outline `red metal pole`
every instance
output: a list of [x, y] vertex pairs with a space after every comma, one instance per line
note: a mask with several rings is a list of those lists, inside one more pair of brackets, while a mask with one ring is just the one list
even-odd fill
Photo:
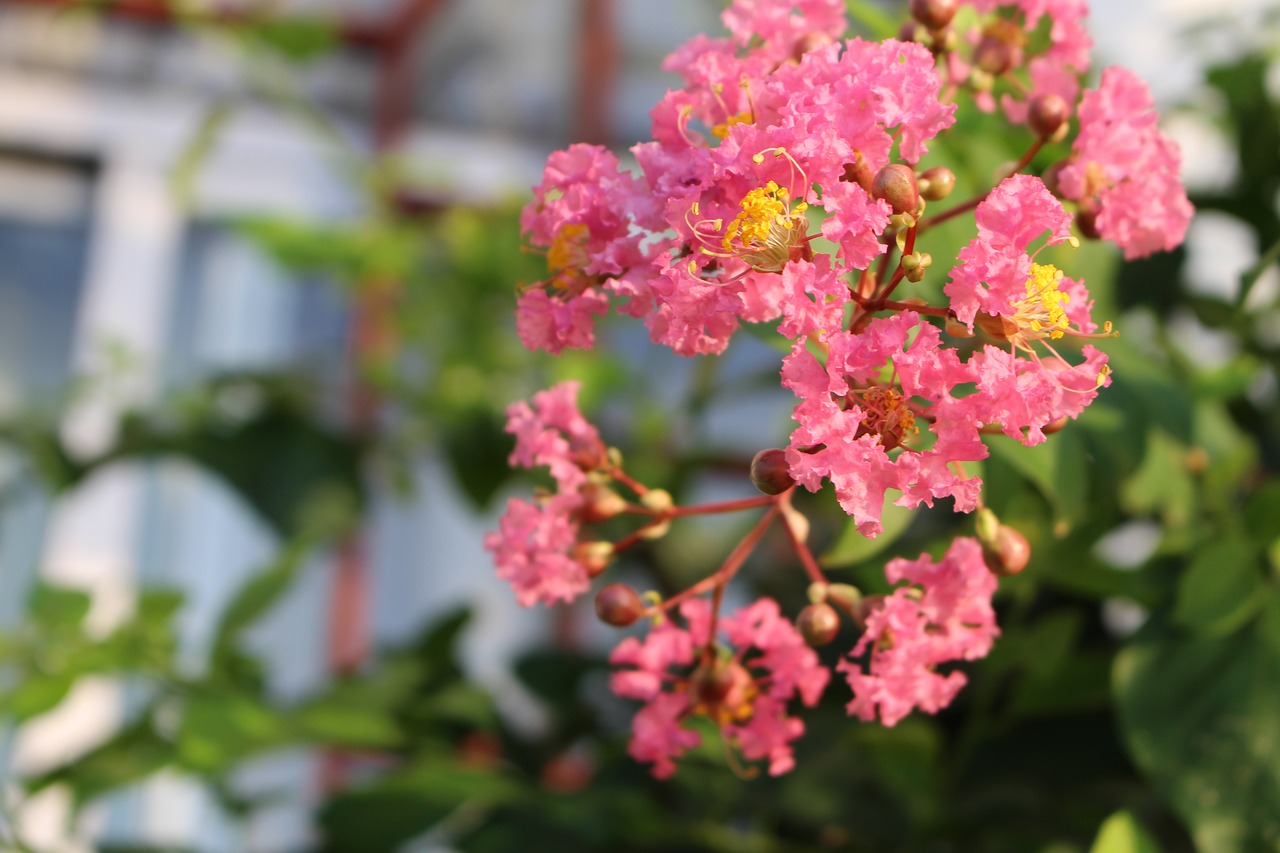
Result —
[[578, 33], [578, 64], [577, 117], [574, 140], [608, 145], [613, 139], [611, 109], [619, 58], [619, 46], [613, 21], [613, 0], [580, 0], [580, 21]]

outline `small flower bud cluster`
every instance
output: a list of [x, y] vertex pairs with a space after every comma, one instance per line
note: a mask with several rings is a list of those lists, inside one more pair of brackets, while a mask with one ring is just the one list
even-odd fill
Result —
[[[1044, 246], [1080, 244], [1074, 233], [1112, 241], [1133, 258], [1181, 243], [1192, 210], [1178, 179], [1178, 152], [1159, 131], [1147, 88], [1127, 70], [1106, 68], [1097, 90], [1081, 91], [1091, 47], [1083, 22], [1087, 0], [913, 0], [900, 38], [876, 43], [846, 36], [845, 0], [732, 0], [723, 15], [727, 37], [697, 37], [669, 56], [664, 67], [684, 80], [652, 110], [652, 139], [633, 146], [634, 174], [602, 147], [578, 144], [552, 155], [521, 221], [530, 243], [547, 258], [547, 280], [521, 287], [516, 327], [527, 347], [555, 352], [594, 345], [594, 321], [611, 308], [644, 322], [653, 341], [684, 355], [719, 355], [744, 323], [775, 325], [785, 342], [779, 381], [797, 397], [789, 442], [755, 455], [749, 475], [759, 494], [723, 504], [678, 507], [667, 493], [635, 482], [576, 409], [576, 386], [567, 382], [509, 410], [514, 466], [547, 468], [556, 488], [530, 501], [515, 498], [486, 545], [523, 605], [575, 599], [630, 546], [657, 537], [684, 515], [764, 509], [765, 515], [715, 572], [667, 600], [616, 582], [602, 586], [594, 600], [599, 619], [618, 628], [649, 622], [647, 638], [625, 638], [613, 654], [615, 692], [646, 703], [635, 719], [631, 754], [665, 777], [699, 736], [685, 724], [692, 715], [709, 717], [742, 756], [784, 773], [803, 725], [788, 703], [814, 704], [830, 678], [810, 647], [836, 643], [846, 631], [859, 636], [838, 666], [853, 693], [848, 713], [892, 725], [915, 708], [934, 713], [951, 702], [966, 676], [938, 665], [985, 656], [998, 632], [991, 602], [998, 580], [1026, 569], [1031, 551], [1025, 536], [982, 509], [975, 538], [958, 538], [941, 559], [892, 560], [885, 569], [893, 591], [866, 598], [849, 585], [828, 582], [806, 546], [808, 522], [790, 502], [797, 486], [815, 492], [829, 483], [852, 525], [869, 538], [881, 533], [884, 501], [912, 508], [948, 498], [959, 513], [981, 509], [981, 482], [964, 465], [988, 457], [987, 441], [1041, 442], [1080, 414], [1111, 380], [1106, 353], [1085, 342], [1113, 336], [1109, 323], [1095, 324], [1085, 283], [1037, 257]], [[931, 140], [951, 129], [962, 107], [1000, 113], [1027, 144], [1025, 155], [973, 198], [955, 199], [956, 175], [946, 163], [927, 162]], [[768, 598], [722, 616], [720, 595], [766, 530], [777, 521], [810, 585], [809, 603], [790, 621]], [[930, 228], [961, 215], [972, 218], [972, 238], [955, 258], [934, 257]], [[630, 515], [639, 523], [618, 539], [598, 529]], [[930, 302], [916, 284], [933, 276], [946, 298]], [[1055, 150], [1069, 153], [1047, 168], [1036, 168]]]

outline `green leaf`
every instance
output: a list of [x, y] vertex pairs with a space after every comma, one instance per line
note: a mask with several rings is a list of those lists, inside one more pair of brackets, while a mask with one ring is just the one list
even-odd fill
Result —
[[852, 565], [874, 557], [884, 551], [905, 534], [916, 514], [916, 510], [897, 506], [887, 496], [882, 511], [882, 532], [873, 539], [859, 532], [857, 524], [851, 519], [846, 524], [839, 538], [820, 558], [822, 565], [830, 567], [840, 567]]
[[1186, 448], [1161, 430], [1155, 428], [1148, 430], [1146, 451], [1140, 469], [1121, 485], [1121, 503], [1127, 511], [1136, 515], [1158, 513], [1167, 526], [1186, 525], [1192, 514], [1196, 500], [1195, 485], [1185, 466]]
[[1112, 815], [1104, 822], [1089, 853], [1161, 853], [1160, 847], [1132, 814], [1125, 810]]
[[1241, 853], [1274, 849], [1280, 832], [1280, 706], [1280, 600], [1273, 599], [1259, 617], [1236, 633], [1226, 637], [1184, 633], [1155, 617], [1117, 657], [1113, 675], [1119, 721], [1130, 754], [1152, 784], [1187, 821], [1201, 853]]
[[403, 741], [403, 733], [387, 709], [366, 706], [355, 702], [325, 698], [310, 703], [289, 716], [291, 725], [299, 737], [339, 746], [365, 748], [394, 748]]
[[1197, 552], [1180, 580], [1172, 618], [1179, 625], [1206, 633], [1226, 634], [1236, 630], [1266, 603], [1270, 591], [1264, 581], [1253, 545], [1241, 537], [1230, 537], [1210, 542]]
[[56, 673], [31, 673], [6, 695], [0, 693], [0, 708], [14, 717], [17, 722], [22, 722], [51, 710], [63, 701], [74, 685], [79, 674], [72, 672], [60, 672]]
[[1055, 522], [1065, 530], [1081, 520], [1087, 508], [1087, 490], [1088, 452], [1083, 438], [1070, 428], [1049, 436], [1045, 443], [1029, 447], [1004, 437], [997, 437], [988, 443], [992, 458], [1010, 465], [1043, 494], [1054, 508]]
[[500, 771], [468, 767], [449, 759], [423, 756], [403, 770], [365, 789], [340, 794], [326, 805], [319, 818], [325, 838], [320, 850], [330, 853], [387, 853], [402, 848], [405, 842], [435, 826], [449, 816], [467, 814], [479, 817], [496, 805], [514, 801], [523, 795], [523, 787]]
[[28, 607], [30, 619], [42, 631], [57, 631], [76, 630], [88, 611], [91, 603], [91, 598], [86, 592], [68, 588], [54, 586], [39, 580], [33, 588]]
[[177, 748], [178, 757], [184, 767], [199, 773], [220, 774], [252, 754], [285, 745], [300, 737], [289, 725], [285, 715], [249, 696], [224, 692], [211, 692], [192, 695], [187, 699], [178, 735]]
[[299, 541], [287, 546], [272, 563], [249, 579], [227, 606], [216, 629], [211, 658], [211, 666], [215, 669], [230, 670], [233, 666], [241, 633], [250, 626], [273, 606], [290, 586], [307, 552], [306, 543]]
[[142, 780], [170, 764], [174, 758], [173, 745], [159, 736], [151, 724], [150, 714], [146, 714], [138, 721], [119, 731], [104, 743], [70, 762], [27, 781], [28, 790], [36, 792], [52, 785], [66, 785], [70, 790], [77, 810], [98, 796]]

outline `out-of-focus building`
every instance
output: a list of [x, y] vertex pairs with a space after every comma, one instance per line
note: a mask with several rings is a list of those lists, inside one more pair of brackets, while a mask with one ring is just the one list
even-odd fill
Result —
[[[275, 213], [335, 222], [356, 214], [361, 201], [335, 157], [330, 132], [361, 157], [385, 147], [398, 151], [441, 200], [481, 203], [525, 193], [538, 178], [546, 152], [583, 136], [623, 146], [648, 135], [648, 110], [674, 80], [660, 71], [661, 57], [694, 32], [717, 30], [718, 0], [339, 0], [235, 6], [124, 0], [76, 7], [54, 0], [0, 0], [0, 415], [57, 403], [74, 376], [101, 377], [71, 408], [61, 427], [72, 449], [87, 456], [110, 445], [119, 412], [222, 370], [283, 368], [297, 363], [345, 382], [350, 308], [322, 281], [299, 281], [263, 256], [228, 223], [241, 215]], [[139, 583], [183, 588], [190, 600], [180, 615], [184, 653], [197, 668], [226, 598], [278, 545], [271, 530], [217, 480], [181, 462], [119, 463], [55, 501], [35, 487], [14, 459], [0, 456], [0, 626], [14, 622], [34, 576], [93, 591], [92, 623], [105, 630], [129, 613]], [[469, 650], [478, 676], [501, 686], [503, 655], [540, 617], [518, 611], [509, 593], [468, 568], [487, 563], [478, 543], [484, 525], [453, 500], [407, 503], [378, 498], [367, 532], [372, 640], [392, 639], [460, 601], [475, 601], [489, 645]], [[227, 821], [205, 793], [191, 781], [169, 776], [97, 804], [65, 836], [66, 793], [52, 788], [19, 809], [23, 832], [41, 848], [90, 851], [98, 840], [184, 846], [207, 851], [302, 849], [308, 840], [308, 805], [319, 795], [317, 757], [299, 751], [248, 768], [246, 788], [294, 790], [299, 796], [240, 828]], [[54, 766], [101, 740], [127, 717], [134, 699], [123, 683], [92, 679], [20, 734], [0, 733], [0, 777]], [[281, 696], [302, 695], [326, 678], [327, 614], [336, 560], [322, 557], [257, 634]], [[1132, 63], [1147, 77], [1170, 66], [1153, 45], [1173, 45], [1172, 32], [1206, 6], [1189, 2], [1094, 4], [1104, 59]], [[237, 17], [265, 10], [283, 20], [328, 22], [334, 49], [284, 75], [269, 51], [250, 51], [226, 33]], [[175, 176], [211, 116], [219, 117], [208, 151], [183, 193]], [[419, 471], [433, 497], [451, 488], [438, 463], [424, 458]], [[295, 96], [324, 115], [327, 132], [280, 104]]]
[[[73, 376], [101, 377], [71, 407], [61, 426], [72, 450], [89, 456], [110, 446], [119, 414], [221, 370], [307, 367], [345, 382], [350, 309], [324, 281], [294, 281], [228, 224], [244, 214], [280, 214], [312, 221], [353, 217], [362, 201], [334, 153], [345, 146], [358, 157], [394, 148], [440, 200], [482, 204], [528, 192], [549, 149], [567, 144], [579, 129], [629, 142], [644, 135], [647, 109], [668, 83], [658, 68], [661, 56], [690, 33], [715, 21], [714, 3], [683, 0], [580, 2], [576, 0], [383, 0], [230, 6], [126, 1], [97, 5], [21, 0], [0, 7], [0, 411], [58, 405]], [[227, 596], [276, 549], [275, 535], [218, 480], [176, 459], [112, 465], [56, 501], [39, 490], [14, 459], [0, 459], [0, 626], [17, 619], [34, 576], [93, 592], [92, 624], [104, 631], [129, 614], [138, 584], [176, 586], [189, 596], [180, 617], [184, 657], [198, 667]], [[486, 562], [478, 544], [484, 524], [455, 501], [407, 504], [379, 498], [365, 535], [371, 643], [401, 635], [462, 601], [479, 601], [479, 619], [493, 640], [471, 656], [480, 676], [501, 681], [500, 650], [531, 625], [506, 594], [471, 569]], [[244, 774], [245, 789], [290, 789], [299, 795], [242, 828], [231, 824], [197, 785], [174, 775], [99, 802], [67, 834], [67, 792], [51, 788], [17, 810], [23, 834], [42, 849], [91, 850], [98, 841], [177, 845], [208, 851], [300, 849], [308, 839], [308, 804], [319, 794], [318, 758], [302, 752], [262, 761]], [[55, 766], [107, 737], [138, 701], [124, 682], [88, 679], [55, 711], [0, 739], [0, 778]], [[326, 620], [336, 559], [319, 557], [287, 601], [257, 632], [280, 696], [302, 695], [326, 677]], [[255, 13], [297, 23], [297, 39], [327, 33], [334, 43], [319, 58], [288, 69], [268, 49], [252, 50], [232, 35], [238, 18]], [[179, 175], [200, 133], [214, 126], [205, 154], [185, 187]], [[434, 496], [448, 491], [448, 480], [433, 460], [423, 459], [420, 473]], [[282, 104], [293, 100], [318, 111], [327, 131]], [[607, 90], [580, 86], [586, 61]], [[601, 41], [614, 49], [602, 57], [587, 46]]]

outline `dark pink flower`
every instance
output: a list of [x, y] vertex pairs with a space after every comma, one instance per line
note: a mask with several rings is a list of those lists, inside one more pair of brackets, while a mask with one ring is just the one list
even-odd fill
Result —
[[590, 348], [594, 343], [594, 317], [607, 311], [608, 299], [606, 293], [617, 279], [627, 276], [635, 267], [648, 264], [650, 257], [639, 226], [657, 226], [656, 205], [644, 181], [621, 170], [616, 156], [600, 146], [578, 144], [551, 155], [532, 199], [522, 211], [521, 224], [532, 245], [545, 249], [549, 274], [547, 281], [525, 286], [518, 311], [518, 332], [526, 347], [558, 353], [565, 348]]
[[[903, 494], [894, 502], [902, 506], [931, 505], [935, 498], [953, 496], [958, 511], [973, 510], [980, 482], [955, 472], [951, 463], [983, 459], [988, 453], [978, 434], [980, 423], [958, 392], [976, 378], [951, 349], [942, 347], [938, 330], [909, 310], [890, 317], [876, 317], [861, 333], [839, 332], [828, 336], [825, 365], [800, 341], [784, 361], [782, 380], [801, 400], [792, 415], [797, 425], [785, 454], [794, 480], [814, 492], [828, 479], [835, 487], [837, 499], [866, 536], [878, 535], [886, 492], [894, 488]], [[900, 386], [882, 381], [886, 368], [898, 377]], [[917, 420], [928, 424], [928, 434], [921, 436]]]
[[534, 395], [532, 407], [521, 401], [509, 406], [506, 430], [517, 438], [509, 460], [511, 465], [528, 468], [547, 466], [558, 489], [531, 502], [515, 498], [511, 499], [496, 531], [485, 535], [484, 547], [493, 553], [499, 577], [511, 584], [521, 606], [571, 600], [589, 589], [589, 575], [584, 565], [573, 556], [580, 526], [579, 515], [586, 502], [582, 488], [588, 484], [587, 472], [607, 464], [607, 450], [595, 428], [581, 414], [577, 405], [578, 382], [565, 382]]
[[729, 644], [722, 648], [711, 634], [711, 608], [706, 600], [685, 601], [679, 609], [687, 627], [682, 629], [669, 619], [655, 626], [643, 641], [627, 637], [610, 656], [611, 665], [626, 667], [612, 674], [611, 685], [619, 695], [647, 701], [634, 719], [629, 754], [637, 760], [654, 763], [653, 774], [663, 779], [675, 771], [674, 759], [701, 740], [697, 733], [684, 728], [684, 722], [693, 715], [709, 716], [747, 760], [768, 760], [771, 775], [786, 773], [794, 766], [791, 743], [805, 731], [802, 721], [787, 714], [786, 704], [796, 696], [808, 707], [816, 703], [831, 676], [791, 622], [783, 618], [776, 602], [764, 598], [736, 613], [721, 618], [718, 626]]

